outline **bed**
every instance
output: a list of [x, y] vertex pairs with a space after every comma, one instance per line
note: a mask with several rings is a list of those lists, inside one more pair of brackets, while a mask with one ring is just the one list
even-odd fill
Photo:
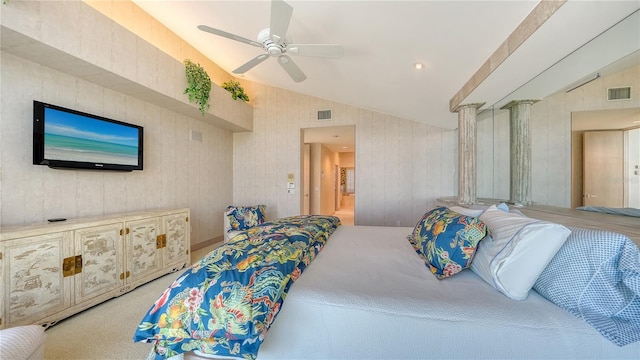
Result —
[[[467, 267], [442, 278], [435, 277], [441, 269], [430, 268], [419, 245], [409, 239], [418, 233], [443, 229], [424, 225], [433, 219], [433, 210], [427, 213], [415, 227], [340, 226], [334, 217], [319, 217], [324, 224], [320, 239], [308, 241], [311, 251], [296, 277], [295, 284], [287, 283], [282, 302], [258, 341], [244, 339], [248, 346], [259, 343], [259, 351], [244, 351], [240, 345], [233, 352], [188, 345], [175, 353], [158, 351], [168, 341], [153, 328], [156, 317], [146, 314], [133, 340], [156, 343], [150, 357], [161, 358], [170, 357], [190, 359], [207, 358], [307, 359], [413, 359], [436, 358], [512, 359], [555, 358], [640, 359], [640, 259], [637, 246], [620, 234], [573, 228], [547, 261], [522, 300], [510, 298], [519, 296], [483, 279], [482, 269], [471, 269], [475, 261], [482, 265], [480, 248], [490, 252], [489, 240], [499, 242], [500, 232], [487, 227], [476, 252], [469, 257]], [[470, 223], [469, 218], [480, 219], [488, 213], [462, 215], [451, 209], [439, 210], [460, 215], [452, 224], [459, 224], [461, 216], [467, 216], [463, 225], [477, 233], [482, 222]], [[536, 226], [549, 230], [548, 222], [517, 218], [529, 224], [510, 233], [511, 240]], [[593, 289], [594, 275], [608, 272], [615, 273], [615, 279], [595, 281], [599, 288]], [[609, 270], [590, 269], [588, 257], [607, 264]], [[581, 252], [577, 266], [567, 266], [564, 260], [574, 258], [576, 252]], [[233, 239], [227, 246], [251, 240], [250, 233], [244, 238]], [[216, 336], [224, 342], [235, 335], [219, 332]], [[614, 249], [603, 253], [581, 254], [599, 248]], [[584, 300], [599, 303], [593, 308], [584, 307]], [[527, 267], [531, 264], [514, 263], [502, 266]], [[505, 277], [503, 286], [509, 288], [509, 279]], [[577, 274], [562, 269], [578, 269]], [[612, 288], [620, 293], [611, 295]], [[544, 239], [553, 237], [547, 232]]]

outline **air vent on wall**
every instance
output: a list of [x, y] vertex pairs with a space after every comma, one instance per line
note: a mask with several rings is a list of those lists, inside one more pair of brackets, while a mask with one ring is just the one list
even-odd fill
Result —
[[197, 141], [202, 142], [202, 132], [197, 131], [195, 130], [191, 130], [190, 137], [191, 140], [193, 141]]
[[320, 121], [331, 120], [331, 110], [319, 110], [317, 113], [317, 120]]
[[607, 100], [609, 101], [622, 100], [630, 100], [631, 98], [631, 88], [629, 87], [621, 87], [617, 88], [608, 88], [607, 91]]

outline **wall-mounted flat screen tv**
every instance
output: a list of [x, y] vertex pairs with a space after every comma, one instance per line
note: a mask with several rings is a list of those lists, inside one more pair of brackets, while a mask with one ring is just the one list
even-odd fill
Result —
[[33, 113], [33, 164], [40, 165], [47, 165], [53, 168], [67, 168], [130, 171], [143, 169], [143, 127], [78, 111], [40, 102], [34, 100]]

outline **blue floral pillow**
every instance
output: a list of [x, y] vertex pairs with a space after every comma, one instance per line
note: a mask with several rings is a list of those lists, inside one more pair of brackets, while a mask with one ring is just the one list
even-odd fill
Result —
[[227, 206], [227, 214], [230, 226], [232, 230], [245, 230], [265, 222], [266, 205], [259, 205], [255, 206]]
[[486, 225], [477, 218], [463, 215], [444, 207], [439, 207], [428, 211], [416, 225], [413, 232], [408, 238], [416, 251], [424, 260], [427, 266], [438, 279], [443, 279], [451, 276], [470, 266], [478, 244], [485, 237], [487, 230]]

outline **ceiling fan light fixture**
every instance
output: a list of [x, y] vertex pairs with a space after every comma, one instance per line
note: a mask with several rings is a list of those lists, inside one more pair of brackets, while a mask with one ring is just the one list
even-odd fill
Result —
[[282, 50], [278, 47], [276, 46], [272, 46], [267, 49], [268, 54], [271, 56], [279, 56], [282, 54]]
[[261, 30], [257, 37], [257, 41], [252, 40], [218, 29], [203, 25], [199, 25], [198, 28], [203, 31], [257, 47], [261, 48], [266, 52], [255, 57], [231, 72], [235, 74], [242, 74], [248, 71], [270, 57], [276, 58], [279, 63], [289, 76], [296, 82], [300, 82], [305, 80], [306, 76], [302, 71], [287, 54], [297, 55], [311, 57], [320, 57], [337, 58], [343, 56], [343, 50], [342, 46], [334, 44], [298, 44], [292, 45], [291, 37], [287, 33], [293, 9], [289, 4], [282, 0], [272, 0], [271, 5], [271, 12], [270, 27]]

